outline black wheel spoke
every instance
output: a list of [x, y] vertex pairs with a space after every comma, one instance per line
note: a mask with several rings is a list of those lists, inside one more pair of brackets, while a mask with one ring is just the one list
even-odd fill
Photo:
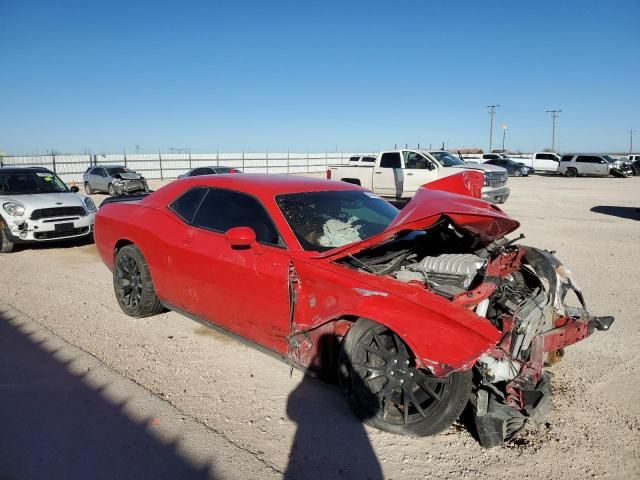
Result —
[[422, 381], [418, 383], [418, 384], [425, 392], [435, 400], [439, 403], [441, 399], [439, 395], [429, 386], [427, 382]]
[[357, 363], [353, 363], [352, 366], [354, 367], [361, 368], [367, 371], [367, 376], [361, 378], [365, 381], [370, 381], [377, 378], [382, 377], [386, 375], [385, 369], [380, 367], [374, 367], [364, 364]]
[[416, 398], [414, 393], [412, 389], [409, 389], [408, 392], [412, 403], [418, 412], [423, 418], [427, 416], [425, 412], [422, 408], [419, 401]]
[[379, 347], [376, 349], [371, 346], [367, 345], [363, 342], [359, 342], [364, 350], [386, 361], [389, 357], [388, 352], [385, 351], [380, 349]]

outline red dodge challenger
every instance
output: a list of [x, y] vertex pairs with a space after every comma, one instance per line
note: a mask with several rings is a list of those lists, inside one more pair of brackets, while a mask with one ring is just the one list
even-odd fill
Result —
[[497, 207], [478, 198], [484, 180], [481, 172], [467, 171], [423, 186], [401, 211], [369, 191], [349, 183], [284, 175], [222, 175], [193, 177], [175, 181], [142, 199], [110, 203], [101, 207], [96, 217], [95, 240], [103, 261], [112, 270], [115, 295], [122, 310], [133, 318], [154, 315], [168, 308], [230, 333], [296, 366], [318, 374], [334, 372], [356, 414], [372, 426], [394, 433], [425, 436], [442, 431], [458, 418], [467, 404], [471, 402], [479, 443], [489, 448], [513, 437], [529, 419], [539, 420], [550, 406], [549, 374], [543, 370], [546, 353], [561, 354], [563, 348], [610, 326], [614, 318], [591, 315], [568, 270], [548, 251], [518, 245], [504, 237], [520, 225]]

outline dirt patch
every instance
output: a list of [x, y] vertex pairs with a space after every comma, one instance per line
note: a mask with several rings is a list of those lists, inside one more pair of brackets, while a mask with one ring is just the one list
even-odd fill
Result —
[[339, 389], [302, 376], [279, 361], [175, 313], [166, 313], [153, 318], [133, 319], [122, 314], [113, 295], [111, 272], [103, 265], [92, 246], [23, 249], [12, 255], [0, 255], [0, 296], [65, 339], [96, 356], [109, 367], [170, 402], [173, 406], [284, 472], [294, 457], [306, 465], [306, 471], [295, 470], [296, 477], [331, 478], [342, 476], [363, 477], [358, 454], [369, 463], [378, 462], [385, 478], [525, 478], [529, 479], [640, 478], [640, 325], [636, 314], [640, 309], [640, 222], [615, 214], [605, 214], [592, 208], [601, 205], [620, 207], [614, 213], [640, 207], [640, 178], [600, 179], [537, 176], [509, 179], [512, 195], [503, 208], [522, 223], [519, 231], [527, 235], [523, 243], [557, 251], [558, 257], [571, 269], [594, 314], [617, 316], [609, 333], [597, 332], [593, 337], [568, 348], [564, 359], [552, 367], [555, 408], [541, 425], [529, 424], [517, 440], [494, 450], [482, 450], [466, 429], [457, 424], [441, 435], [427, 438], [400, 437], [363, 427], [350, 412]]

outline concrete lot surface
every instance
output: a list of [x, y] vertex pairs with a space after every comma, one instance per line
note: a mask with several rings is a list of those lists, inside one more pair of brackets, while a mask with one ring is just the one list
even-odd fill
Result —
[[93, 245], [55, 245], [26, 248], [0, 257], [0, 379], [0, 479], [63, 478], [270, 478], [506, 478], [531, 479], [640, 478], [640, 257], [640, 179], [536, 177], [509, 179], [513, 194], [503, 208], [522, 223], [519, 231], [527, 235], [524, 243], [553, 250], [572, 271], [594, 314], [616, 316], [610, 332], [600, 332], [568, 349], [563, 361], [552, 367], [555, 408], [541, 426], [530, 425], [516, 442], [490, 450], [482, 449], [461, 424], [435, 437], [407, 438], [366, 428], [352, 415], [337, 388], [306, 377], [274, 359], [172, 312], [137, 321], [122, 314], [113, 295], [111, 274], [101, 262]]

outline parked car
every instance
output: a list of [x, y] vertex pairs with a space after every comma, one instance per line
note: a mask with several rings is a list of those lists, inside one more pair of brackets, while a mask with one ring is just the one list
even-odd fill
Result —
[[447, 176], [456, 174], [463, 170], [479, 170], [484, 172], [484, 185], [482, 191], [483, 199], [496, 203], [504, 203], [508, 198], [511, 190], [506, 186], [507, 180], [507, 173], [505, 169], [489, 165], [467, 163], [449, 152], [440, 150], [433, 151], [406, 150], [383, 151], [379, 153], [373, 162], [360, 160], [346, 165], [331, 165], [327, 171], [327, 178], [363, 186], [386, 198], [397, 200], [407, 200], [411, 198], [421, 185]]
[[558, 168], [558, 172], [569, 177], [583, 176], [610, 176], [625, 177], [628, 175], [622, 170], [620, 170], [618, 166], [614, 164], [615, 160], [611, 157], [603, 154], [567, 154], [562, 157]]
[[85, 172], [83, 177], [85, 192], [89, 195], [99, 192], [107, 192], [110, 196], [123, 195], [139, 192], [148, 192], [149, 190], [146, 180], [143, 176], [132, 170], [124, 166], [97, 166], [89, 167]]
[[497, 159], [490, 159], [485, 161], [484, 164], [494, 165], [506, 169], [510, 176], [520, 177], [529, 175], [529, 168], [515, 161], [508, 158], [501, 158]]
[[468, 158], [468, 161], [476, 162], [483, 162], [488, 163], [489, 160], [509, 159], [527, 167], [528, 174], [532, 174], [537, 171], [553, 173], [557, 173], [558, 164], [561, 158], [559, 154], [548, 152], [536, 152], [530, 157], [516, 156], [510, 156], [505, 153], [497, 153], [493, 153], [483, 154]]
[[198, 167], [190, 170], [178, 176], [179, 179], [182, 178], [205, 175], [220, 174], [238, 173], [242, 173], [241, 170], [233, 167], [219, 166], [212, 166], [210, 167]]
[[631, 164], [633, 170], [633, 174], [636, 176], [640, 176], [640, 155], [628, 155], [627, 159]]
[[525, 168], [527, 175], [532, 175], [536, 173], [536, 169], [533, 167], [527, 165], [523, 162], [515, 160], [514, 161]]
[[38, 243], [64, 239], [91, 238], [96, 208], [93, 200], [78, 193], [78, 188], [74, 186], [70, 188], [53, 172], [44, 168], [27, 168], [5, 167], [0, 169], [0, 253], [10, 253], [16, 244], [27, 243]]
[[[548, 251], [517, 244], [504, 237], [518, 228], [518, 222], [492, 204], [479, 199], [483, 185], [483, 172], [468, 170], [421, 187], [402, 211], [364, 188], [349, 183], [282, 175], [220, 175], [186, 179], [171, 183], [141, 200], [110, 203], [99, 210], [96, 222], [96, 244], [103, 262], [112, 270], [115, 296], [122, 310], [131, 317], [148, 317], [168, 308], [230, 333], [293, 365], [319, 373], [335, 372], [355, 412], [371, 426], [397, 434], [430, 435], [445, 430], [471, 401], [481, 444], [490, 447], [514, 436], [531, 416], [538, 418], [550, 407], [549, 378], [543, 367], [545, 352], [554, 352], [587, 337], [596, 330], [608, 330], [614, 317], [597, 317], [588, 312], [580, 292], [566, 268]], [[580, 306], [571, 308], [563, 302], [567, 292], [574, 291]]]

